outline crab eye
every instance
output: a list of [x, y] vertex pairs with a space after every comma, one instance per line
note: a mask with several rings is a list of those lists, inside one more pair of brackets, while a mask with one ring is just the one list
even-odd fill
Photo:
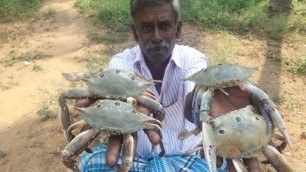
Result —
[[226, 132], [222, 129], [220, 130], [219, 131], [220, 134], [224, 134]]
[[259, 120], [259, 118], [257, 117], [254, 118], [257, 120]]
[[119, 106], [122, 105], [118, 102], [115, 102], [114, 104], [115, 106]]
[[131, 111], [134, 113], [136, 113], [136, 111], [134, 110]]
[[236, 117], [235, 119], [237, 122], [241, 122], [241, 118], [240, 117]]
[[116, 74], [120, 74], [121, 71], [120, 70], [116, 70], [115, 74], [116, 72]]
[[132, 76], [131, 79], [134, 80], [136, 79]]
[[101, 107], [101, 105], [97, 105], [97, 108]]
[[101, 74], [100, 77], [101, 78], [105, 76], [104, 74]]

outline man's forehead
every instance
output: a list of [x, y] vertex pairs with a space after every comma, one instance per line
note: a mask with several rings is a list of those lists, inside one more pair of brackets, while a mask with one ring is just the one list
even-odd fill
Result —
[[156, 3], [154, 4], [169, 3], [173, 1], [174, 0], [130, 0], [130, 4], [131, 6], [137, 4], [149, 4], [152, 3], [150, 4]]
[[136, 20], [140, 22], [145, 21], [149, 21], [153, 19], [157, 19], [160, 21], [168, 21], [175, 20], [174, 10], [173, 10], [172, 6], [168, 4], [163, 4], [165, 5], [151, 6], [144, 6], [138, 9], [134, 18]]

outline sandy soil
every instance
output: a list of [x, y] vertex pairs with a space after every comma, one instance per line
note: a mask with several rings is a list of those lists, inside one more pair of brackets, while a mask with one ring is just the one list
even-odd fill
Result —
[[[87, 38], [87, 34], [93, 27], [86, 18], [79, 17], [73, 6], [74, 0], [47, 0], [41, 10], [38, 16], [26, 22], [0, 24], [0, 102], [1, 111], [0, 116], [0, 161], [1, 171], [7, 172], [12, 171], [38, 172], [45, 171], [65, 171], [60, 159], [60, 151], [66, 146], [58, 118], [42, 121], [36, 113], [43, 107], [48, 106], [57, 114], [57, 97], [61, 91], [72, 86], [60, 76], [62, 72], [82, 71], [86, 70], [86, 65], [81, 59], [89, 52], [104, 54], [105, 62], [109, 60], [111, 48], [113, 52], [118, 52], [125, 47], [135, 44], [131, 37], [126, 43], [115, 45], [92, 44]], [[302, 133], [306, 131], [306, 121], [304, 117], [306, 110], [306, 94], [305, 87], [306, 81], [305, 76], [296, 75], [288, 72], [277, 61], [265, 57], [281, 54], [294, 60], [302, 54], [306, 55], [306, 37], [299, 35], [284, 35], [283, 42], [272, 42], [252, 35], [241, 38], [228, 33], [205, 30], [194, 25], [188, 24], [183, 29], [184, 33], [179, 43], [187, 44], [205, 52], [212, 57], [220, 56], [232, 59], [233, 62], [256, 68], [253, 80], [273, 98], [279, 102], [278, 107], [283, 115], [294, 146], [292, 150], [286, 148], [283, 154], [295, 170], [299, 172], [306, 171], [306, 139], [302, 137]], [[210, 50], [220, 49], [221, 54], [213, 54]], [[264, 171], [274, 171], [267, 165], [263, 166]], [[16, 61], [12, 60], [15, 56]]]

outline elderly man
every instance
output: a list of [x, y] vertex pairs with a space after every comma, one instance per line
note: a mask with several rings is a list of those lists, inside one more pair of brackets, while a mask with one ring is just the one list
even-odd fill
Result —
[[[187, 120], [190, 109], [186, 108], [184, 116], [184, 110], [186, 99], [190, 99], [194, 83], [180, 80], [207, 66], [207, 57], [202, 53], [193, 48], [175, 44], [175, 40], [180, 37], [182, 24], [180, 20], [179, 0], [131, 0], [132, 29], [134, 38], [140, 44], [113, 56], [109, 64], [108, 68], [119, 68], [126, 69], [138, 72], [144, 75], [148, 78], [156, 80], [164, 81], [155, 85], [150, 88], [154, 93], [156, 98], [165, 108], [166, 112], [166, 116], [163, 122], [163, 141], [165, 149], [165, 156], [159, 157], [159, 147], [151, 151], [152, 145], [157, 145], [160, 141], [160, 136], [155, 132], [151, 130], [141, 131], [134, 135], [136, 142], [137, 140], [136, 154], [132, 165], [129, 171], [209, 171], [205, 160], [200, 156], [195, 154], [184, 157], [180, 155], [184, 152], [194, 148], [201, 139], [202, 135], [192, 136], [183, 141], [178, 138], [179, 133], [184, 129], [190, 130], [195, 128], [195, 125]], [[116, 171], [116, 164], [121, 163], [120, 154], [122, 137], [115, 136], [111, 137], [107, 146], [102, 145], [93, 149], [93, 153], [86, 153], [82, 158], [79, 167], [79, 171]], [[218, 103], [213, 106], [215, 114], [219, 114], [218, 108], [222, 114], [238, 107], [233, 107], [233, 103], [225, 103], [221, 109]], [[228, 171], [227, 164], [225, 159], [219, 157], [218, 162], [218, 171]], [[150, 116], [149, 110], [138, 106], [138, 110]], [[244, 94], [243, 102], [237, 104], [248, 104], [249, 100], [248, 95]], [[222, 105], [225, 100], [220, 96], [215, 99], [222, 99]], [[77, 104], [84, 105], [84, 101]]]

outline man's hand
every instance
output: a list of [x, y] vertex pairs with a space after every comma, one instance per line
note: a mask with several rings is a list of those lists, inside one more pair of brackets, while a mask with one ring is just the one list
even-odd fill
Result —
[[[251, 95], [245, 91], [241, 90], [239, 87], [232, 87], [230, 88], [224, 89], [227, 94], [228, 92], [228, 95], [224, 94], [223, 92], [219, 90], [215, 90], [212, 103], [210, 114], [213, 118], [216, 118], [232, 111], [235, 110], [245, 107], [251, 104]], [[255, 172], [256, 171], [260, 171], [259, 164], [257, 158], [248, 158], [250, 159], [245, 159], [244, 162], [247, 167], [249, 171]], [[191, 112], [192, 106], [191, 104], [193, 95], [191, 93], [187, 95], [186, 99], [185, 112], [184, 111], [185, 116], [189, 121], [194, 122], [192, 121]], [[222, 158], [218, 157], [217, 160], [217, 166], [219, 167], [222, 163]], [[235, 171], [232, 163], [228, 163], [229, 167], [229, 171]]]

